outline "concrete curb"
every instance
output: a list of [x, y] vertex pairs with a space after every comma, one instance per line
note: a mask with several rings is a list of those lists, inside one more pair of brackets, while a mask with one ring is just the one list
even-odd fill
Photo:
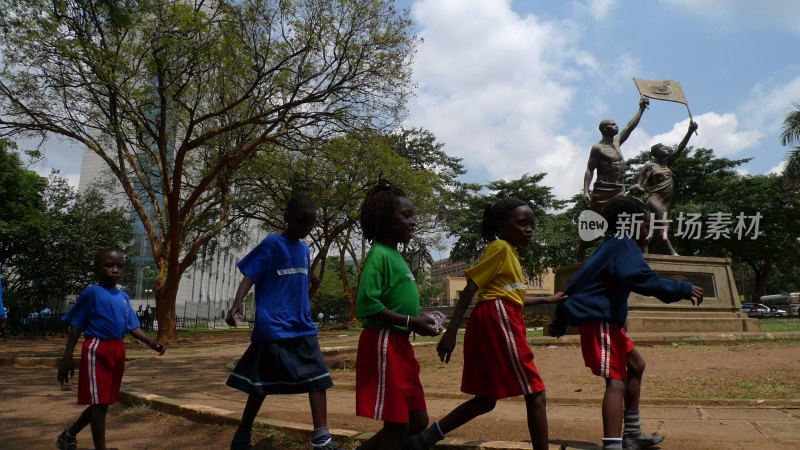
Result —
[[[150, 394], [133, 392], [122, 390], [118, 401], [127, 405], [143, 404], [150, 408], [201, 423], [236, 425], [240, 422], [241, 411], [233, 411], [177, 400], [162, 396]], [[477, 449], [488, 450], [531, 449], [530, 443], [520, 442], [468, 440], [447, 438], [436, 445], [435, 449], [448, 450], [470, 450]], [[311, 425], [257, 417], [254, 424], [271, 427], [290, 433], [308, 435], [314, 430]], [[365, 441], [375, 434], [371, 432], [361, 432], [344, 429], [330, 428], [333, 437]], [[559, 444], [550, 444], [550, 450], [562, 450], [575, 448]]]

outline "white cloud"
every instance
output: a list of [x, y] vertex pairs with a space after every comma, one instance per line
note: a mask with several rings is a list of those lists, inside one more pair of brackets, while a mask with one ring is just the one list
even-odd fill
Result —
[[[713, 149], [717, 156], [730, 156], [755, 147], [763, 136], [760, 132], [741, 127], [736, 114], [730, 113], [719, 114], [714, 112], [708, 112], [693, 117], [699, 126], [698, 134], [691, 137], [688, 145], [692, 147]], [[678, 145], [688, 130], [689, 118], [674, 124], [672, 129], [664, 133], [649, 135], [646, 131], [637, 129], [623, 147], [623, 153], [626, 158], [632, 157], [658, 143], [662, 143], [669, 146]]]
[[800, 3], [796, 0], [762, 0], [758, 1], [748, 0], [661, 0], [717, 24], [734, 29], [748, 28], [752, 26], [763, 27], [770, 27], [777, 26], [793, 32], [800, 32], [800, 22], [798, 18], [800, 14]]
[[786, 160], [783, 160], [777, 165], [771, 168], [767, 173], [770, 174], [782, 174], [785, 169], [786, 164]]
[[[80, 176], [80, 172], [74, 173], [66, 173], [59, 171], [58, 176], [65, 178], [70, 186], [77, 190], [79, 186]], [[41, 176], [47, 178], [51, 175], [51, 169], [37, 169], [36, 172]]]
[[778, 138], [785, 117], [793, 108], [793, 103], [800, 101], [800, 75], [784, 84], [766, 83], [759, 83], [753, 88], [749, 98], [742, 106], [741, 113], [747, 120], [750, 127], [756, 129], [769, 136], [774, 136], [775, 143], [779, 145]]
[[609, 14], [612, 9], [615, 8], [618, 2], [617, 0], [586, 0], [575, 4], [577, 11], [584, 11], [591, 15], [593, 19], [600, 21], [604, 20]]
[[417, 97], [410, 104], [409, 125], [423, 127], [432, 131], [451, 154], [462, 157], [470, 170], [483, 169], [493, 178], [514, 178], [526, 173], [549, 172], [544, 182], [553, 187], [558, 197], [574, 195], [581, 185], [582, 170], [576, 170], [576, 164], [585, 165], [585, 155], [564, 130], [562, 120], [576, 94], [576, 82], [584, 75], [581, 70], [590, 72], [598, 65], [594, 57], [575, 48], [579, 34], [572, 22], [546, 21], [532, 15], [520, 15], [511, 10], [510, 2], [503, 0], [431, 0], [416, 2], [412, 9], [423, 39], [414, 62], [414, 72], [420, 86]]

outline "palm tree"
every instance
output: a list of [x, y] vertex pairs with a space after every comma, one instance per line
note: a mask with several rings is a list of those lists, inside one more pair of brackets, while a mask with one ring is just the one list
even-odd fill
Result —
[[[800, 144], [800, 103], [793, 103], [794, 110], [789, 112], [784, 121], [783, 131], [780, 138], [782, 145], [791, 145], [796, 143]], [[800, 187], [800, 146], [796, 146], [788, 152], [786, 163], [784, 170], [784, 175], [792, 191]]]

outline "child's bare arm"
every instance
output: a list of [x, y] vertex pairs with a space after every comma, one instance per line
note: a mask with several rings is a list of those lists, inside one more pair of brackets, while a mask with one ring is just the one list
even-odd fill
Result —
[[241, 317], [244, 312], [243, 302], [245, 297], [254, 283], [248, 276], [244, 276], [238, 287], [235, 295], [235, 299], [226, 317], [226, 323], [231, 326], [235, 327], [237, 326], [236, 317]]
[[424, 316], [412, 316], [400, 314], [387, 308], [376, 313], [366, 317], [383, 323], [388, 324], [406, 327], [412, 331], [422, 336], [435, 336], [439, 334], [439, 330], [435, 327], [436, 322], [432, 317]]
[[81, 330], [73, 326], [70, 326], [66, 345], [63, 356], [59, 362], [57, 378], [60, 383], [68, 382], [71, 377], [74, 376], [74, 366], [73, 359], [74, 349], [80, 336]]
[[478, 287], [471, 279], [465, 288], [461, 293], [446, 331], [437, 346], [437, 352], [443, 362], [448, 363], [455, 348], [457, 332], [464, 315], [474, 296], [478, 289]]
[[129, 333], [139, 340], [147, 345], [153, 350], [159, 353], [159, 355], [163, 355], [166, 350], [166, 345], [158, 341], [150, 339], [150, 337], [140, 328], [136, 328]]
[[550, 304], [555, 304], [563, 302], [567, 300], [570, 297], [562, 292], [558, 292], [552, 296], [542, 297], [537, 297], [527, 298], [523, 301], [525, 305]]

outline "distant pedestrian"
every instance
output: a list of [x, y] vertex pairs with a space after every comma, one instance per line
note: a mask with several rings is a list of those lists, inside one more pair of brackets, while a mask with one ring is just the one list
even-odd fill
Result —
[[324, 320], [325, 315], [324, 314], [321, 310], [318, 314], [317, 318], [319, 323], [322, 324]]
[[151, 324], [152, 312], [150, 306], [151, 305], [147, 305], [142, 317], [143, 317], [143, 322], [144, 330], [147, 331], [151, 331], [152, 326]]
[[127, 332], [161, 355], [165, 353], [166, 346], [160, 342], [152, 340], [143, 332], [127, 295], [116, 287], [122, 275], [125, 262], [123, 253], [119, 249], [108, 248], [97, 253], [94, 264], [98, 282], [84, 289], [71, 309], [61, 318], [70, 324], [66, 347], [58, 369], [58, 381], [67, 384], [74, 373], [73, 358], [74, 349], [82, 330], [85, 336], [81, 354], [78, 383], [78, 405], [89, 405], [73, 424], [59, 435], [56, 442], [59, 449], [73, 450], [77, 448], [77, 434], [90, 424], [95, 450], [105, 450], [105, 420], [109, 405], [114, 404], [118, 399], [125, 363], [125, 348], [123, 338]]

